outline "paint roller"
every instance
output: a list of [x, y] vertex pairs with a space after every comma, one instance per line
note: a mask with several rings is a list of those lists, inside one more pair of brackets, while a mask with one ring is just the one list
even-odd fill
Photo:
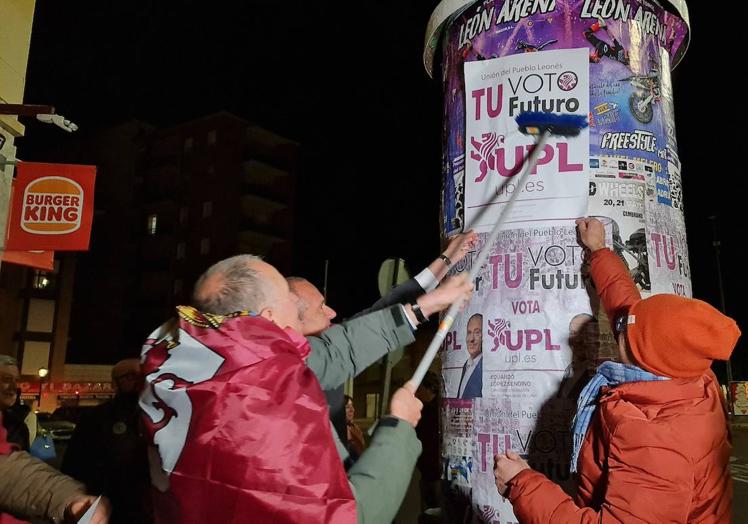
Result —
[[[523, 112], [517, 116], [515, 120], [521, 133], [532, 136], [536, 138], [535, 146], [523, 162], [523, 170], [516, 185], [520, 187], [526, 176], [534, 170], [541, 152], [550, 136], [576, 137], [589, 124], [585, 115], [561, 114], [538, 112]], [[417, 389], [429, 368], [463, 304], [461, 299], [452, 304], [444, 316], [434, 337], [411, 379]], [[481, 251], [473, 264], [468, 277], [469, 282], [474, 280], [487, 259], [489, 253], [497, 238], [503, 224], [510, 213], [516, 200], [516, 196], [521, 191], [515, 191], [510, 196]]]

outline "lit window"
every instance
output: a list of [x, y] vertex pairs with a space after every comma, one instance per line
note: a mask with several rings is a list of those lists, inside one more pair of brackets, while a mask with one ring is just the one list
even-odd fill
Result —
[[370, 418], [373, 419], [378, 417], [379, 411], [379, 394], [366, 393], [366, 418]]
[[147, 231], [149, 235], [155, 235], [157, 231], [157, 226], [158, 218], [157, 214], [152, 214], [148, 216], [147, 223]]
[[200, 247], [200, 253], [201, 255], [205, 255], [209, 253], [210, 249], [210, 239], [206, 238], [202, 238], [201, 240]]
[[53, 288], [54, 282], [54, 274], [52, 273], [40, 270], [35, 270], [34, 273], [32, 283], [32, 288], [40, 290], [48, 290]]
[[208, 144], [216, 144], [217, 134], [215, 130], [210, 130], [208, 133], [207, 140]]
[[207, 218], [211, 216], [213, 207], [212, 205], [212, 201], [204, 201], [202, 205], [202, 216], [203, 218]]
[[189, 207], [184, 206], [186, 207], [181, 207], [179, 213], [179, 221], [180, 225], [186, 225], [188, 221], [189, 213]]
[[177, 259], [184, 259], [186, 255], [186, 245], [183, 241], [177, 244], [177, 246], [176, 255]]
[[188, 151], [192, 149], [194, 145], [194, 141], [192, 137], [187, 137], [184, 142], [184, 151]]

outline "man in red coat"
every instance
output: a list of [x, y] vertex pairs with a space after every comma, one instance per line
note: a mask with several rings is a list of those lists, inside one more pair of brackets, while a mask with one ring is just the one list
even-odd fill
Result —
[[728, 467], [730, 448], [724, 407], [716, 378], [709, 368], [714, 360], [728, 360], [740, 334], [736, 322], [702, 301], [664, 294], [642, 299], [620, 258], [605, 247], [604, 225], [594, 219], [577, 220], [581, 240], [589, 250], [591, 276], [618, 340], [620, 361], [603, 363], [580, 396], [574, 424], [574, 451], [571, 464], [579, 487], [575, 501], [563, 492], [560, 487], [539, 473], [513, 452], [496, 456], [494, 470], [498, 491], [509, 499], [520, 522], [527, 523], [673, 522], [728, 523], [731, 518], [732, 483]]

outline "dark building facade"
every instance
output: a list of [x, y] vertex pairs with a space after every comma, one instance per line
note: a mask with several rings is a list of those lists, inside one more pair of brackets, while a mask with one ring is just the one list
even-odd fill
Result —
[[[171, 127], [158, 129], [138, 121], [130, 121], [86, 137], [71, 137], [52, 150], [36, 152], [31, 160], [97, 165], [95, 212], [89, 252], [58, 254], [58, 272], [45, 276], [51, 281], [57, 279], [53, 299], [68, 306], [56, 309], [55, 326], [49, 333], [40, 334], [26, 327], [29, 309], [40, 305], [30, 299], [41, 293], [51, 299], [51, 289], [33, 288], [37, 272], [4, 263], [0, 296], [5, 307], [0, 333], [21, 357], [25, 340], [52, 344], [50, 356], [61, 364], [111, 364], [122, 358], [137, 356], [147, 334], [173, 315], [175, 305], [189, 303], [194, 281], [211, 263], [242, 252], [260, 255], [284, 272], [291, 268], [299, 145], [231, 114], [222, 112]], [[60, 271], [64, 272], [65, 286], [59, 287]], [[64, 326], [67, 330], [56, 337], [57, 326]], [[65, 319], [58, 319], [60, 312], [70, 313]]]
[[173, 305], [189, 302], [194, 282], [207, 267], [218, 260], [240, 253], [259, 254], [282, 271], [290, 270], [294, 228], [294, 210], [298, 149], [297, 144], [227, 113], [220, 113], [154, 132], [150, 138], [141, 187], [142, 198], [140, 266], [141, 273], [136, 310], [139, 318], [135, 322], [141, 332], [154, 328], [173, 313]]

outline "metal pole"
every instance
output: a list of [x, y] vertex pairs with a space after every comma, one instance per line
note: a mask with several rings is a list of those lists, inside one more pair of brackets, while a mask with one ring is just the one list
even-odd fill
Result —
[[[326, 303], [328, 294], [328, 287], [329, 265], [329, 259], [325, 259], [324, 265], [323, 288], [323, 296]], [[345, 382], [343, 389], [344, 393], [352, 397], [353, 397], [353, 385], [354, 383], [352, 377]]]
[[[443, 317], [435, 335], [427, 349], [411, 379], [417, 389], [420, 384], [436, 356], [439, 349], [454, 321], [463, 303], [462, 298], [451, 305]], [[508, 218], [517, 198], [519, 191], [512, 193], [493, 228], [486, 242], [473, 263], [467, 281], [473, 281], [488, 258], [489, 253], [497, 239], [504, 221]], [[535, 168], [541, 152], [550, 135], [550, 131], [544, 131], [537, 141], [535, 146], [525, 161], [524, 167], [516, 182], [518, 188], [531, 171]]]
[[0, 104], [0, 115], [34, 116], [41, 114], [55, 114], [55, 109], [53, 106], [43, 105], [17, 104]]
[[[381, 395], [381, 401], [379, 407], [380, 417], [384, 417], [387, 413], [387, 410], [389, 406], [389, 399], [392, 371], [392, 365], [391, 354], [389, 353], [383, 358], [384, 374]], [[399, 270], [401, 259], [396, 257], [393, 273], [390, 289], [391, 289], [397, 286]]]
[[[721, 248], [721, 243], [719, 239], [718, 231], [717, 216], [709, 216], [712, 226], [712, 233], [713, 237], [712, 244], [714, 249], [720, 304], [720, 311], [724, 314], [726, 314], [726, 306], [723, 281], [721, 267], [721, 256], [720, 252]], [[731, 396], [730, 385], [733, 380], [733, 377], [731, 363], [731, 355], [726, 362], [727, 383], [727, 398], [728, 402], [731, 407]]]
[[325, 259], [324, 270], [323, 291], [323, 296], [326, 302], [327, 299], [328, 285], [328, 277], [329, 259]]

